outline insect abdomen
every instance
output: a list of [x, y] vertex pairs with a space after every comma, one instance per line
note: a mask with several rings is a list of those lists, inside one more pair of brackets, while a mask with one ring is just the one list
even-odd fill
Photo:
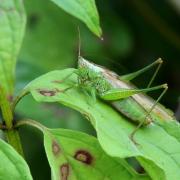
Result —
[[138, 124], [146, 118], [146, 120], [144, 121], [144, 125], [146, 125], [150, 123], [151, 121], [152, 123], [152, 121], [151, 117], [148, 116], [146, 117], [147, 113], [146, 110], [135, 101], [131, 98], [133, 97], [129, 97], [129, 98], [124, 99], [112, 102], [111, 103], [112, 105], [115, 109], [123, 114], [129, 118], [136, 123], [138, 123]]

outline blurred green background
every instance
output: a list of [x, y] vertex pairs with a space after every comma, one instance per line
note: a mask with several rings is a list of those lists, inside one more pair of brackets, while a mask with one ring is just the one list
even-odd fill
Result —
[[[158, 57], [162, 57], [164, 61], [163, 65], [153, 85], [161, 84], [167, 82], [169, 85], [169, 89], [161, 102], [166, 106], [176, 112], [177, 119], [180, 119], [180, 107], [178, 108], [178, 100], [180, 93], [180, 32], [180, 4], [178, 0], [156, 1], [151, 1], [143, 0], [139, 1], [133, 0], [116, 0], [112, 1], [96, 0], [97, 5], [101, 21], [101, 25], [103, 30], [103, 41], [94, 36], [85, 25], [59, 8], [49, 0], [25, 0], [25, 6], [28, 18], [27, 23], [26, 32], [20, 54], [16, 72], [16, 93], [30, 81], [42, 74], [55, 69], [62, 69], [70, 67], [77, 67], [78, 34], [77, 27], [80, 26], [82, 46], [81, 49], [81, 54], [88, 59], [98, 64], [105, 66], [119, 74], [126, 74], [141, 68], [157, 59]], [[19, 104], [16, 110], [16, 119], [27, 117], [34, 119], [51, 128], [68, 128], [83, 131], [95, 135], [95, 133], [90, 123], [75, 111], [57, 104], [39, 104], [34, 101], [31, 96], [26, 96]], [[50, 179], [50, 171], [43, 146], [42, 136], [38, 131], [25, 127], [20, 129], [21, 136], [25, 150], [26, 158], [30, 166], [34, 179], [41, 180]], [[133, 82], [139, 87], [146, 87], [153, 73], [153, 70], [138, 78]], [[160, 92], [155, 93], [151, 93], [152, 97], [156, 98]]]

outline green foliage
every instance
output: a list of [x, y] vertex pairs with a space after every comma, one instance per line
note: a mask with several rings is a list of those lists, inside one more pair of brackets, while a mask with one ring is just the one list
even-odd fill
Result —
[[90, 136], [86, 134], [75, 131], [61, 129], [57, 129], [51, 130], [49, 129], [44, 131], [44, 142], [47, 155], [51, 167], [53, 179], [58, 180], [60, 176], [62, 180], [67, 178], [80, 180], [79, 179], [95, 180], [104, 179], [114, 180], [122, 178], [123, 179], [149, 179], [147, 176], [139, 175], [131, 168], [125, 160], [113, 158], [109, 156], [103, 151], [98, 142], [95, 138]]
[[0, 54], [0, 78], [1, 86], [3, 86], [5, 90], [5, 91], [9, 93], [9, 95], [12, 95], [14, 88], [14, 82], [16, 59], [21, 45], [22, 39], [24, 34], [26, 17], [24, 12], [24, 8], [22, 0], [12, 0], [4, 1], [4, 0], [0, 2]]
[[81, 0], [68, 1], [60, 0], [51, 0], [67, 12], [78, 18], [86, 24], [91, 31], [95, 34], [100, 37], [102, 34], [101, 28], [100, 27], [99, 18], [95, 3], [95, 0], [85, 0], [87, 1]]
[[0, 179], [5, 180], [5, 179], [12, 180], [16, 179], [27, 180], [32, 180], [32, 179], [29, 168], [25, 161], [24, 160], [11, 146], [4, 142], [5, 141], [0, 140], [0, 175]]
[[[135, 126], [124, 117], [119, 114], [109, 106], [97, 100], [98, 101], [94, 104], [89, 103], [89, 97], [85, 94], [83, 92], [81, 88], [72, 88], [66, 91], [63, 90], [77, 83], [76, 76], [75, 74], [70, 78], [64, 81], [60, 81], [63, 79], [73, 72], [74, 72], [74, 69], [68, 69], [60, 71], [53, 71], [42, 76], [38, 78], [32, 82], [26, 87], [24, 91], [30, 91], [35, 99], [39, 102], [59, 102], [67, 106], [77, 110], [88, 118], [93, 125], [96, 130], [98, 139], [100, 143], [103, 148], [110, 156], [122, 158], [132, 157], [136, 157], [138, 160], [153, 179], [180, 179], [180, 173], [178, 173], [179, 163], [174, 159], [179, 159], [179, 153], [175, 153], [180, 151], [180, 143], [178, 139], [169, 132], [164, 130], [164, 126], [153, 124], [143, 128], [139, 129], [135, 137], [136, 140], [139, 145], [135, 145], [130, 139], [129, 136], [135, 127]], [[173, 128], [176, 134], [179, 134], [178, 127], [176, 126]], [[164, 122], [165, 126], [168, 126], [168, 122]], [[157, 178], [157, 172], [161, 175]]]
[[[23, 43], [22, 48], [20, 52], [19, 59], [23, 67], [19, 66], [18, 67], [17, 75], [22, 77], [26, 76], [28, 79], [24, 82], [24, 80], [18, 78], [17, 86], [21, 83], [25, 83], [44, 72], [58, 68], [64, 68], [68, 66], [71, 66], [74, 60], [74, 55], [69, 52], [73, 52], [75, 45], [75, 41], [77, 34], [76, 26], [73, 24], [72, 17], [68, 15], [53, 3], [48, 0], [32, 0], [30, 1], [25, 1], [25, 5], [27, 14], [27, 21], [26, 32]], [[69, 36], [63, 35], [65, 31]], [[49, 34], [52, 34], [50, 39]], [[20, 75], [24, 72], [25, 75]]]
[[[14, 81], [15, 77], [14, 73], [16, 64], [16, 60], [19, 52], [25, 31], [26, 15], [24, 9], [23, 0], [0, 0], [0, 100], [0, 128], [6, 137], [8, 144], [0, 139], [0, 179], [5, 180], [17, 179], [28, 180], [32, 179], [31, 173], [27, 164], [21, 156], [24, 156], [19, 136], [19, 128], [24, 124], [33, 126], [43, 131], [45, 150], [52, 174], [52, 179], [83, 179], [108, 179], [147, 180], [151, 179], [156, 180], [175, 180], [180, 179], [180, 174], [179, 170], [180, 166], [180, 139], [179, 122], [167, 120], [155, 122], [138, 130], [135, 136], [136, 144], [129, 138], [130, 133], [134, 130], [135, 125], [107, 104], [97, 99], [95, 103], [82, 87], [77, 86], [77, 74], [73, 74], [66, 80], [67, 75], [74, 73], [75, 68], [53, 71], [43, 75], [36, 79], [37, 73], [41, 74], [45, 71], [57, 68], [63, 68], [73, 62], [74, 55], [72, 53], [75, 48], [73, 42], [76, 36], [72, 29], [76, 29], [77, 25], [73, 26], [71, 19], [65, 12], [72, 15], [82, 21], [96, 36], [101, 37], [102, 33], [97, 10], [95, 0], [50, 0], [26, 1], [25, 4], [27, 11], [28, 18], [27, 29], [22, 49], [19, 56], [22, 65], [23, 63], [27, 65], [27, 69], [22, 68], [16, 73], [24, 78], [18, 85], [19, 90], [30, 79], [35, 79], [22, 90], [22, 94], [13, 101]], [[105, 27], [110, 29], [111, 38], [106, 31], [104, 45], [92, 45], [92, 37], [86, 36], [85, 43], [86, 48], [95, 52], [105, 53], [107, 55], [112, 53], [123, 57], [129, 53], [133, 44], [130, 32], [124, 23], [117, 19], [113, 9], [110, 13], [112, 15], [105, 18]], [[75, 111], [70, 111], [71, 116], [66, 114], [65, 106], [79, 112], [91, 123], [97, 134], [97, 138], [76, 131], [61, 129], [49, 129], [40, 124], [35, 121], [29, 120], [19, 120], [15, 121], [16, 117], [14, 114], [17, 113], [17, 117], [26, 116], [30, 117], [33, 116], [39, 121], [42, 117], [43, 123], [50, 127], [63, 127], [62, 119], [69, 123], [69, 127], [76, 127], [76, 119], [80, 120], [79, 114], [75, 114]], [[135, 166], [125, 160], [132, 157], [135, 158], [144, 169], [146, 174], [141, 175], [134, 170]], [[16, 103], [27, 93], [31, 92], [34, 100], [41, 103], [37, 104], [28, 97], [21, 106], [14, 112]], [[33, 75], [26, 77], [22, 76], [22, 71], [34, 71]], [[106, 15], [109, 4], [102, 0], [105, 10], [102, 14]], [[61, 113], [57, 112], [57, 107], [61, 107]], [[39, 172], [42, 165], [37, 163]], [[111, 26], [116, 26], [115, 30], [111, 31]], [[27, 141], [29, 150], [31, 147], [31, 143]], [[30, 149], [27, 154], [33, 154]], [[72, 20], [77, 24], [76, 19]], [[117, 20], [112, 21], [113, 17]], [[65, 11], [61, 11], [59, 7]], [[53, 103], [52, 107], [49, 103]]]

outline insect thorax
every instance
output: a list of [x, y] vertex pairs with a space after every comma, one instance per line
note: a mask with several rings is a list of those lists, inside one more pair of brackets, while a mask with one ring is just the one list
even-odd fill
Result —
[[95, 88], [96, 91], [99, 95], [109, 90], [110, 90], [110, 85], [108, 81], [103, 77], [102, 73], [98, 72], [96, 72], [90, 69], [85, 67], [81, 67], [80, 69], [79, 67], [78, 76], [78, 80], [79, 84], [85, 87], [91, 88]]

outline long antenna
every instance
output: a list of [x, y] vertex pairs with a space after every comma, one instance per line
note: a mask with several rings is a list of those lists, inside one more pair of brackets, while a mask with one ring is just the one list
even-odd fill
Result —
[[80, 29], [78, 25], [78, 55], [80, 58], [81, 54], [81, 38]]

